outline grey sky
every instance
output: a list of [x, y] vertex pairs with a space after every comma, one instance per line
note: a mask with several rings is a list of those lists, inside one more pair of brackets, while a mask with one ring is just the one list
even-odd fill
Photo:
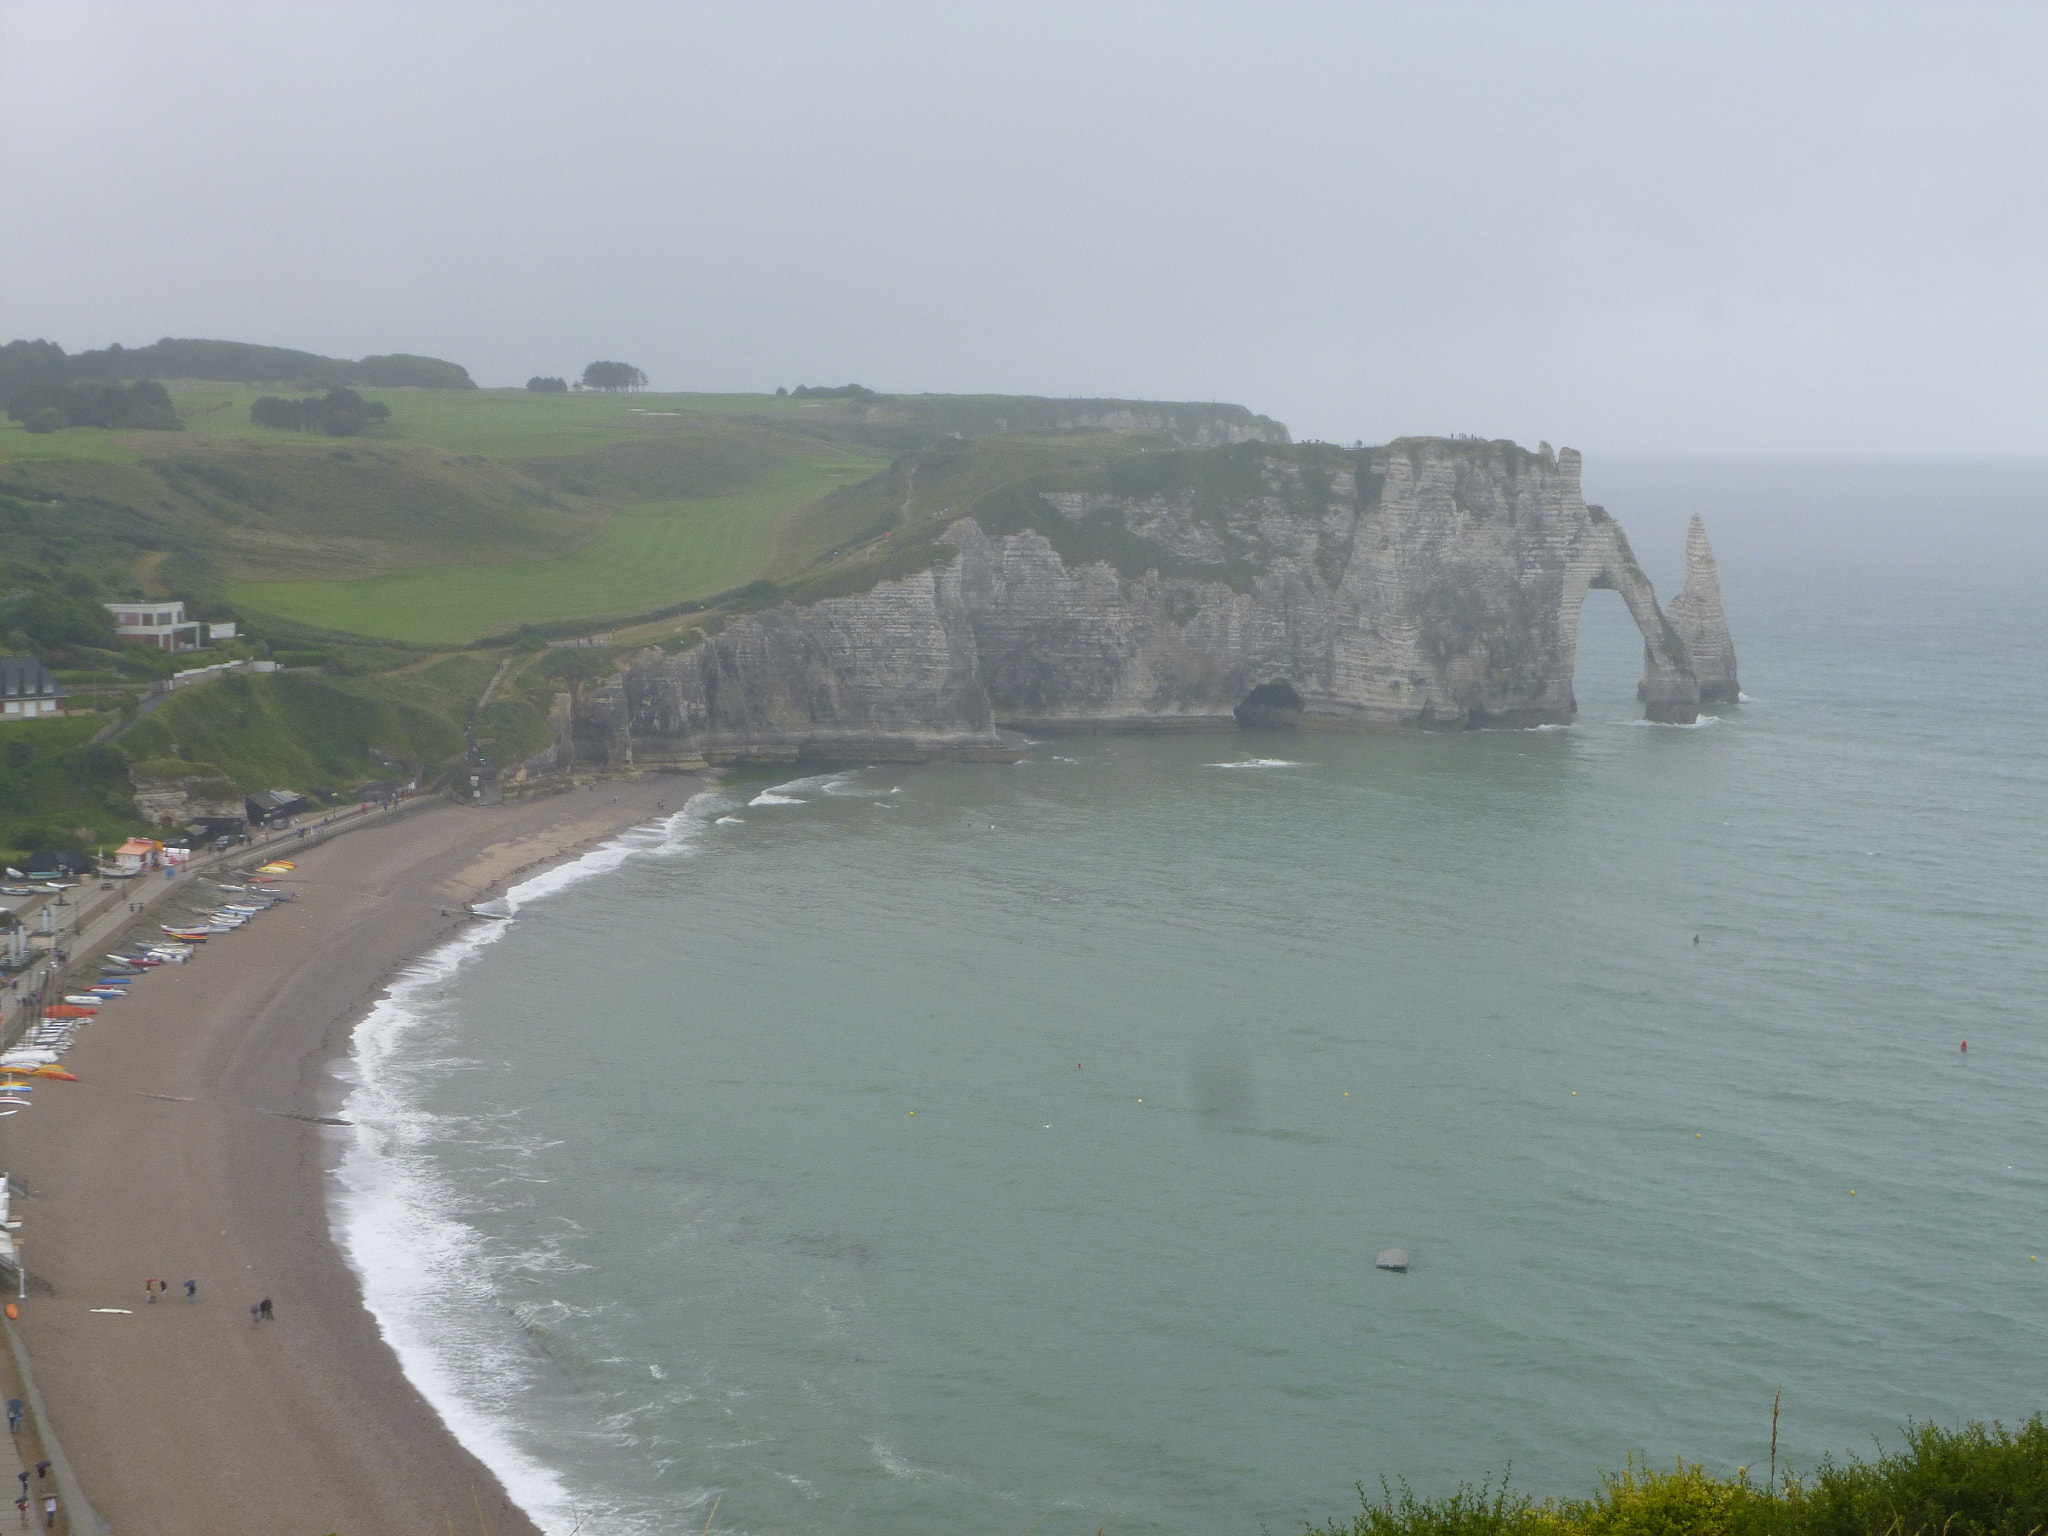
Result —
[[1815, 5], [430, 4], [107, 5], [8, 2], [0, 6], [0, 334], [50, 337], [73, 349], [173, 335], [225, 336], [351, 356], [398, 349], [453, 357], [490, 385], [620, 356], [671, 388], [749, 389], [853, 379], [879, 388], [1235, 399], [1332, 440], [1461, 431], [1614, 452], [2043, 454], [2048, 433], [2048, 7]]

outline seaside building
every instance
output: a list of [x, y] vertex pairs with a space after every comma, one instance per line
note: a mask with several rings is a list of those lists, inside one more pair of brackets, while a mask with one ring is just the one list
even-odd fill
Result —
[[162, 844], [154, 840], [133, 837], [115, 850], [108, 861], [112, 872], [125, 876], [137, 875], [162, 864]]
[[206, 623], [186, 618], [183, 600], [107, 602], [103, 605], [114, 618], [117, 638], [151, 645], [173, 652], [199, 650], [209, 641], [234, 638], [237, 631], [234, 622]]
[[62, 713], [62, 700], [66, 695], [46, 666], [34, 657], [0, 657], [0, 717], [54, 716]]
[[287, 788], [273, 788], [248, 794], [245, 802], [248, 823], [253, 826], [280, 828], [288, 825], [293, 817], [312, 810], [311, 802], [305, 797]]

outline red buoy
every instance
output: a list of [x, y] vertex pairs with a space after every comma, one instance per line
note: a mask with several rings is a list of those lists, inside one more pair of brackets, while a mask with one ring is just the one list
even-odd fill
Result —
[[1966, 1054], [1968, 1048], [1966, 1039], [1961, 1044], [1961, 1052]]

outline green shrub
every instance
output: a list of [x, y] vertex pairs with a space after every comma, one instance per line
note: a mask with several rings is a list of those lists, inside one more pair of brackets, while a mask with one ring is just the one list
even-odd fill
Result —
[[2038, 1413], [2017, 1431], [1974, 1423], [1950, 1432], [1929, 1424], [1907, 1425], [1903, 1449], [1868, 1462], [1853, 1458], [1843, 1466], [1827, 1461], [1805, 1479], [1787, 1474], [1761, 1486], [1742, 1468], [1733, 1479], [1717, 1478], [1698, 1465], [1680, 1461], [1668, 1472], [1631, 1465], [1604, 1478], [1602, 1492], [1591, 1499], [1534, 1501], [1489, 1481], [1434, 1499], [1419, 1498], [1406, 1483], [1385, 1484], [1376, 1502], [1359, 1486], [1361, 1509], [1349, 1522], [1307, 1527], [1307, 1536], [2036, 1536], [2048, 1527], [2048, 1428]]

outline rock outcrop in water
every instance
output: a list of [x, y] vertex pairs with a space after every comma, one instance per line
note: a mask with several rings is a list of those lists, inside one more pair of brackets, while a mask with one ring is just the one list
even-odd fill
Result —
[[[615, 760], [830, 760], [982, 756], [1004, 753], [1003, 726], [1025, 731], [1524, 725], [1570, 721], [1579, 610], [1588, 589], [1618, 591], [1646, 641], [1642, 698], [1651, 720], [1691, 722], [1703, 693], [1689, 637], [1664, 615], [1618, 524], [1581, 498], [1579, 454], [1473, 440], [1407, 439], [1373, 451], [1264, 444], [1140, 455], [987, 498], [938, 534], [935, 564], [864, 592], [745, 615], [683, 654], [645, 653], [590, 701], [583, 740]], [[1735, 676], [1703, 534], [1696, 529], [1689, 621], [1718, 688]]]
[[1687, 573], [1683, 588], [1670, 604], [1669, 617], [1685, 644], [1699, 688], [1701, 703], [1733, 703], [1739, 701], [1740, 693], [1735, 654], [1721, 602], [1717, 566], [1701, 520], [1696, 514], [1690, 521], [1687, 543]]

